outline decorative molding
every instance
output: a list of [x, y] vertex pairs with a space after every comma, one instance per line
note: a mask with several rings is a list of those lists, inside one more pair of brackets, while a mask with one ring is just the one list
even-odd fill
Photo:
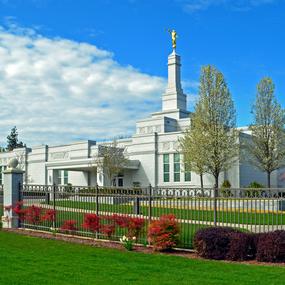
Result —
[[152, 126], [148, 126], [147, 129], [147, 133], [153, 133], [153, 127]]
[[163, 150], [169, 150], [170, 148], [170, 142], [164, 142], [163, 145]]
[[174, 141], [173, 144], [173, 148], [174, 150], [178, 150], [179, 148], [179, 143], [176, 141]]
[[161, 131], [161, 126], [159, 125], [155, 127], [156, 131], [156, 132], [160, 133]]
[[66, 152], [59, 152], [49, 153], [49, 160], [62, 160], [69, 159], [69, 152], [65, 151]]
[[10, 158], [4, 158], [0, 159], [0, 164], [3, 165], [7, 165]]

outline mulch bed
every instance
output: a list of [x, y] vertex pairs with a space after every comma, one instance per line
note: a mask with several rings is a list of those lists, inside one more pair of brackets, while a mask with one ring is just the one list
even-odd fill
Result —
[[[116, 249], [122, 251], [126, 251], [123, 247], [121, 243], [116, 241], [102, 240], [95, 239], [77, 236], [75, 236], [58, 233], [55, 234], [46, 232], [26, 229], [2, 229], [2, 231], [11, 232], [18, 234], [29, 236], [42, 238], [54, 240], [58, 240], [71, 243], [82, 244], [100, 248], [107, 248]], [[169, 251], [159, 252], [155, 252], [151, 246], [134, 245], [133, 251], [148, 254], [159, 254], [177, 256], [192, 259], [206, 260], [197, 255], [197, 253], [193, 250], [174, 249]], [[221, 262], [229, 263], [244, 264], [248, 264], [268, 266], [274, 266], [285, 267], [285, 263], [271, 263], [259, 262], [255, 260], [243, 261], [240, 262], [236, 261], [228, 261], [222, 260]]]

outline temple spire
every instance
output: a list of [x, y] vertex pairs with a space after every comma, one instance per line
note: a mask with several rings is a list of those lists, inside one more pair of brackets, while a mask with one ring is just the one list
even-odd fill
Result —
[[180, 68], [181, 68], [180, 57], [178, 54], [177, 55], [174, 49], [173, 51], [168, 57], [168, 83], [166, 91], [163, 95], [162, 102], [162, 111], [174, 110], [178, 109], [182, 111], [186, 111], [187, 105], [186, 100], [186, 96], [183, 92], [181, 85]]

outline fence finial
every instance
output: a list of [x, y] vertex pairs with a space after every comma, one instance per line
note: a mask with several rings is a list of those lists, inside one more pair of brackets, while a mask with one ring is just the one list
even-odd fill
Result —
[[13, 158], [9, 160], [8, 164], [8, 168], [11, 169], [16, 169], [19, 164], [19, 162], [17, 158]]

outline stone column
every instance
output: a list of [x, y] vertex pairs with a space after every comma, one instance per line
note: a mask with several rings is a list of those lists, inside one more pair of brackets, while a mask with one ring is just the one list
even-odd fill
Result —
[[19, 220], [17, 215], [13, 212], [13, 208], [15, 207], [17, 203], [20, 199], [20, 186], [23, 182], [23, 175], [24, 171], [17, 169], [18, 163], [18, 159], [14, 158], [9, 161], [7, 170], [4, 171], [4, 184], [3, 201], [3, 205], [4, 209], [2, 219], [3, 228], [18, 228], [19, 224]]

